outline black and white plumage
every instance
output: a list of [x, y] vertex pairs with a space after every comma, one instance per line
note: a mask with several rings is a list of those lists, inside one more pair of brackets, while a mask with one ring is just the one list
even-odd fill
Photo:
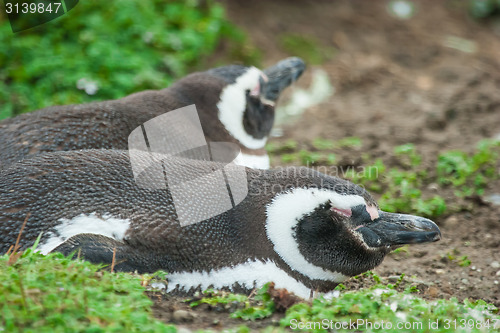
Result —
[[128, 136], [133, 130], [147, 121], [170, 111], [194, 104], [197, 108], [204, 134], [207, 142], [231, 142], [239, 145], [241, 152], [235, 163], [251, 167], [269, 168], [269, 160], [264, 147], [274, 122], [274, 106], [282, 90], [299, 78], [305, 68], [304, 62], [298, 58], [288, 58], [262, 71], [256, 68], [236, 65], [222, 67], [191, 74], [165, 89], [139, 92], [120, 99], [77, 105], [53, 106], [5, 120], [0, 123], [0, 169], [24, 158], [47, 152], [86, 149], [128, 149]]
[[[51, 153], [23, 160], [0, 173], [0, 253], [4, 253], [14, 243], [25, 218], [30, 213], [21, 241], [21, 249], [31, 246], [39, 234], [43, 232], [39, 248], [44, 253], [59, 251], [67, 254], [80, 248], [83, 257], [90, 261], [110, 263], [116, 247], [116, 269], [126, 271], [153, 272], [160, 269], [168, 271], [169, 290], [191, 291], [211, 286], [218, 288], [238, 286], [248, 290], [273, 280], [278, 288], [285, 288], [303, 297], [308, 297], [311, 290], [326, 292], [348, 277], [364, 272], [380, 264], [390, 250], [403, 244], [435, 241], [440, 239], [440, 231], [432, 221], [416, 216], [387, 213], [379, 210], [375, 201], [364, 189], [348, 181], [328, 176], [307, 168], [295, 167], [273, 170], [246, 169], [248, 192], [246, 198], [232, 209], [199, 223], [180, 227], [168, 188], [152, 190], [138, 187], [133, 178], [128, 151], [89, 150], [85, 151]], [[217, 168], [214, 162], [193, 161], [169, 157], [163, 163], [180, 163], [187, 169]], [[201, 200], [193, 204], [193, 209], [204, 209], [207, 203]], [[225, 170], [230, 173], [241, 166], [227, 165]], [[149, 155], [139, 152], [149, 164]]]

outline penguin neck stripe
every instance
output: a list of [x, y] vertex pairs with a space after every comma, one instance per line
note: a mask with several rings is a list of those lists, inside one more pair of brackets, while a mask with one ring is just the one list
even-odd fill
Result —
[[219, 111], [218, 113], [219, 119], [229, 133], [244, 146], [250, 149], [259, 149], [264, 147], [267, 140], [267, 136], [261, 139], [256, 139], [246, 132], [244, 128], [243, 121], [244, 113], [246, 109], [246, 90], [253, 90], [258, 83], [261, 75], [261, 71], [254, 67], [250, 67], [244, 74], [237, 78], [236, 82], [224, 88], [221, 94], [219, 103], [217, 105]]
[[330, 190], [320, 189], [312, 189], [296, 188], [290, 191], [280, 194], [267, 206], [267, 213], [266, 232], [268, 237], [274, 245], [274, 249], [290, 268], [312, 279], [325, 280], [339, 282], [343, 281], [348, 277], [338, 272], [330, 271], [312, 264], [300, 252], [299, 247], [295, 238], [293, 229], [298, 223], [303, 216], [312, 212], [319, 206], [330, 201], [333, 207], [340, 209], [349, 209], [357, 205], [366, 204], [363, 197], [356, 195], [342, 195]]

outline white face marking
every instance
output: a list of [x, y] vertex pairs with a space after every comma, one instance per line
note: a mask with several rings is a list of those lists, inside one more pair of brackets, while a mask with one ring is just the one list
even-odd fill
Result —
[[216, 289], [226, 287], [231, 288], [233, 284], [238, 283], [243, 287], [248, 289], [259, 288], [268, 282], [274, 282], [276, 288], [284, 288], [302, 298], [308, 298], [310, 295], [310, 289], [298, 281], [293, 278], [284, 271], [280, 269], [272, 262], [248, 261], [246, 263], [207, 272], [185, 272], [169, 273], [167, 277], [169, 282], [167, 291], [171, 291], [177, 287], [183, 290], [187, 291], [192, 288], [200, 287], [204, 290], [212, 286]]
[[333, 207], [340, 209], [347, 209], [359, 205], [365, 205], [366, 203], [363, 197], [356, 195], [342, 195], [330, 190], [320, 189], [307, 189], [297, 188], [279, 195], [267, 206], [267, 213], [266, 232], [268, 237], [274, 245], [274, 249], [278, 254], [291, 268], [312, 279], [340, 282], [348, 278], [340, 273], [327, 270], [321, 267], [316, 266], [309, 262], [301, 253], [294, 237], [294, 231], [291, 229], [296, 226], [301, 217], [311, 212], [320, 205], [330, 201]]
[[220, 120], [228, 132], [244, 146], [251, 149], [258, 149], [263, 148], [267, 140], [267, 136], [261, 139], [256, 139], [246, 132], [243, 125], [243, 118], [246, 107], [246, 90], [252, 91], [259, 83], [259, 79], [263, 73], [260, 70], [254, 67], [250, 67], [246, 72], [246, 73], [237, 78], [236, 82], [224, 88], [221, 94], [219, 103], [217, 105], [219, 111], [218, 115]]
[[255, 155], [245, 154], [241, 152], [240, 153], [235, 159], [234, 162], [235, 164], [245, 166], [250, 168], [265, 169], [269, 169], [270, 167], [270, 160], [268, 155]]
[[43, 254], [47, 254], [69, 238], [78, 234], [85, 233], [97, 234], [109, 237], [118, 240], [122, 240], [129, 226], [130, 222], [128, 219], [123, 219], [115, 218], [108, 214], [104, 214], [101, 219], [94, 212], [89, 215], [82, 214], [71, 219], [61, 219], [57, 222], [61, 223], [55, 227], [57, 233], [52, 233], [48, 235], [49, 237], [44, 243], [39, 246], [38, 250]]

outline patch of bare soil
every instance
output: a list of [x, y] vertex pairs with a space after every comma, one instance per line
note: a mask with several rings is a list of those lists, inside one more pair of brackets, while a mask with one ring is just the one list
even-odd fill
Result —
[[[338, 49], [334, 56], [320, 66], [326, 70], [336, 92], [327, 102], [307, 110], [299, 121], [285, 126], [283, 137], [271, 139], [277, 141], [292, 139], [305, 144], [318, 137], [335, 140], [348, 136], [357, 136], [363, 140], [363, 148], [359, 150], [345, 150], [341, 159], [358, 161], [364, 152], [382, 158], [389, 167], [393, 162], [392, 153], [394, 146], [412, 142], [423, 156], [424, 164], [435, 165], [437, 153], [452, 149], [472, 151], [479, 140], [500, 135], [500, 37], [489, 23], [474, 21], [467, 17], [462, 1], [416, 1], [416, 14], [408, 20], [397, 19], [388, 13], [386, 1], [260, 1], [225, 1], [229, 18], [248, 33], [256, 47], [262, 51], [266, 66], [289, 55], [283, 50], [280, 36], [291, 33], [312, 36], [325, 46]], [[389, 255], [381, 266], [374, 270], [379, 276], [389, 278], [404, 273], [408, 276], [414, 275], [421, 295], [429, 299], [456, 298], [483, 299], [500, 307], [500, 207], [479, 202], [470, 202], [470, 209], [437, 219], [443, 235], [441, 242], [409, 247], [409, 251]], [[206, 307], [194, 310], [195, 317], [189, 320], [189, 328], [238, 326], [244, 322], [228, 318], [227, 312]], [[155, 306], [155, 315], [169, 322], [176, 322], [171, 317], [175, 310], [189, 307], [175, 297], [162, 296]], [[475, 52], [468, 53], [452, 47], [454, 36], [474, 42]], [[446, 259], [448, 254], [459, 256], [466, 255], [471, 262], [471, 266], [463, 267], [456, 262]], [[370, 284], [370, 278], [347, 282], [348, 289], [362, 288]], [[452, 193], [436, 193], [433, 185], [423, 190], [425, 195], [441, 194], [450, 201], [454, 200]], [[263, 322], [249, 324], [253, 329], [274, 323], [278, 320], [274, 317]], [[488, 185], [487, 193], [499, 193], [500, 185], [498, 181]], [[310, 71], [298, 82], [298, 86], [308, 86], [310, 79]]]

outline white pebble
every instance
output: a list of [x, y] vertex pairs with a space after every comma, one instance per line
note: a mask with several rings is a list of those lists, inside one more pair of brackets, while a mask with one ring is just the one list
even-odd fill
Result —
[[158, 282], [152, 282], [150, 285], [152, 289], [154, 289], [161, 290], [166, 289], [166, 285], [164, 283]]

